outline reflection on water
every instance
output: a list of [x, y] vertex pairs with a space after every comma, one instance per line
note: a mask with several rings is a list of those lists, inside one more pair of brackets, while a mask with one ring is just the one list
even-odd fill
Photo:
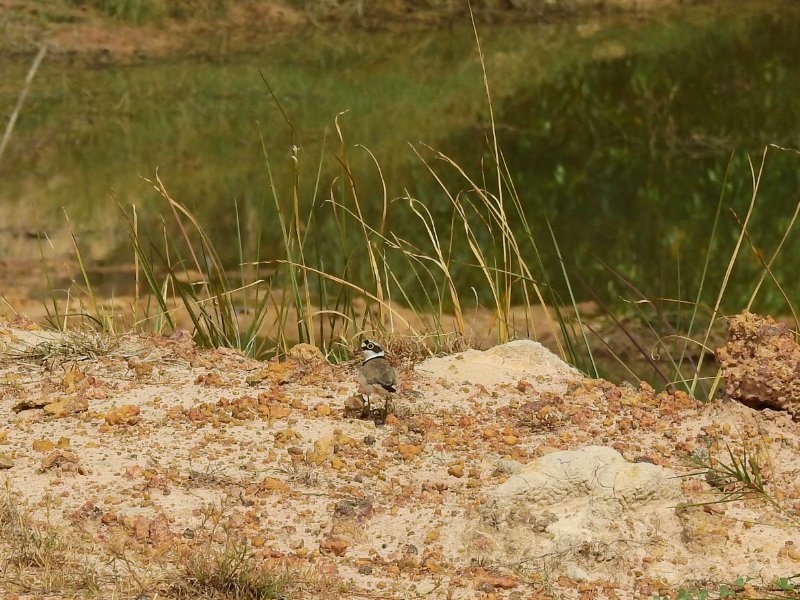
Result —
[[[171, 194], [193, 208], [221, 244], [230, 265], [238, 261], [236, 205], [248, 256], [277, 256], [281, 242], [261, 141], [284, 203], [294, 175], [293, 145], [299, 148], [301, 202], [306, 208], [350, 187], [340, 161], [346, 152], [367, 219], [380, 219], [383, 178], [390, 200], [407, 193], [428, 203], [445, 239], [449, 238], [451, 206], [434, 179], [409, 146], [409, 141], [430, 157], [420, 141], [448, 154], [478, 180], [486, 151], [488, 112], [472, 34], [467, 28], [446, 33], [328, 36], [278, 40], [247, 56], [182, 60], [126, 67], [50, 64], [42, 67], [0, 169], [1, 229], [24, 234], [63, 227], [63, 206], [89, 252], [105, 264], [130, 262], [132, 255], [116, 203], [137, 205], [141, 228], [157, 231], [163, 204], [146, 180], [158, 170]], [[625, 287], [602, 265], [607, 263], [650, 294], [675, 298], [693, 294], [702, 272], [719, 194], [725, 190], [725, 207], [710, 270], [714, 287], [724, 271], [738, 227], [728, 205], [743, 219], [751, 195], [750, 152], [757, 170], [765, 143], [800, 148], [800, 72], [800, 13], [791, 7], [744, 11], [684, 10], [668, 19], [508, 27], [481, 31], [500, 143], [545, 261], [553, 274], [561, 272], [545, 225], [549, 221], [576, 282], [583, 279], [601, 298], [615, 299]], [[769, 155], [750, 232], [753, 243], [768, 257], [778, 241], [798, 199], [799, 155], [775, 151]], [[11, 112], [28, 61], [5, 58], [0, 83], [0, 111]], [[387, 227], [411, 242], [424, 239], [424, 231], [404, 202], [389, 202]], [[773, 270], [790, 295], [797, 293], [800, 255], [792, 240]], [[729, 297], [747, 298], [760, 264], [746, 247]], [[320, 223], [314, 247], [321, 257], [331, 254], [331, 223]], [[462, 290], [486, 287], [478, 276], [460, 270], [454, 265]], [[761, 295], [764, 310], [780, 310], [781, 295], [772, 287]], [[262, 70], [292, 125], [287, 124], [260, 78]], [[461, 262], [475, 261], [456, 235], [453, 251]], [[443, 175], [453, 193], [465, 187], [452, 173]], [[337, 113], [339, 120], [346, 141], [342, 147], [333, 125]], [[7, 256], [16, 246], [0, 237], [0, 253]]]

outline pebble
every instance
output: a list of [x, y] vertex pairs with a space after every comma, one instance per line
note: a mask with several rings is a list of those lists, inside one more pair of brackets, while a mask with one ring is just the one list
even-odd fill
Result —
[[32, 449], [37, 452], [49, 452], [55, 449], [55, 444], [51, 441], [43, 439], [35, 440], [32, 445]]
[[449, 475], [459, 478], [463, 477], [464, 473], [464, 469], [463, 465], [454, 465], [449, 467], [447, 471]]
[[419, 455], [423, 449], [420, 446], [407, 444], [398, 444], [398, 451], [401, 456], [402, 460], [408, 460]]

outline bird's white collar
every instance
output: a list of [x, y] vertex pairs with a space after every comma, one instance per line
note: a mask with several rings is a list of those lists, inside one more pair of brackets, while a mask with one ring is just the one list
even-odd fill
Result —
[[378, 358], [384, 358], [384, 351], [376, 352], [369, 350], [363, 350], [365, 357], [362, 364], [366, 364], [369, 361]]

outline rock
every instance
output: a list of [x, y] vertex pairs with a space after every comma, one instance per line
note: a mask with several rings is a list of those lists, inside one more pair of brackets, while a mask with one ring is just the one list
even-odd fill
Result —
[[319, 348], [313, 345], [305, 343], [298, 343], [288, 351], [287, 356], [291, 359], [304, 362], [325, 362], [325, 357]]
[[12, 411], [18, 413], [27, 410], [43, 408], [54, 401], [48, 396], [40, 396], [42, 397], [31, 399], [27, 399], [19, 402], [12, 407]]
[[55, 444], [51, 441], [43, 439], [35, 440], [32, 445], [32, 450], [39, 452], [49, 452], [55, 449]]
[[44, 407], [44, 412], [57, 418], [61, 418], [73, 414], [80, 412], [84, 412], [88, 410], [88, 400], [84, 397], [70, 397], [49, 404]]
[[354, 395], [349, 397], [345, 400], [343, 416], [346, 418], [365, 418], [369, 416], [369, 412], [363, 399], [359, 395]]
[[430, 358], [416, 367], [416, 371], [433, 379], [440, 379], [450, 382], [467, 382], [471, 384], [487, 386], [506, 384], [516, 388], [521, 380], [526, 381], [526, 386], [531, 385], [540, 390], [544, 388], [565, 388], [567, 383], [582, 377], [578, 371], [564, 362], [539, 343], [529, 340], [516, 340], [484, 351], [472, 350], [444, 357]]
[[320, 552], [323, 554], [333, 554], [339, 557], [343, 556], [349, 544], [343, 539], [335, 537], [329, 537], [320, 544]]
[[9, 469], [14, 466], [14, 462], [11, 457], [4, 453], [0, 453], [0, 470]]
[[575, 450], [550, 453], [526, 465], [494, 490], [481, 510], [477, 525], [467, 527], [468, 540], [477, 558], [509, 562], [524, 561], [534, 564], [550, 556], [560, 556], [556, 568], [563, 574], [578, 566], [587, 571], [589, 579], [613, 578], [615, 565], [623, 555], [629, 560], [633, 552], [644, 556], [659, 541], [666, 524], [679, 531], [681, 525], [674, 507], [682, 497], [679, 481], [670, 470], [647, 463], [627, 463], [617, 451], [606, 447], [588, 446]]
[[315, 410], [319, 415], [324, 416], [330, 416], [332, 412], [330, 405], [326, 403], [321, 403], [316, 405]]
[[306, 457], [307, 462], [317, 465], [320, 465], [332, 455], [335, 444], [335, 439], [331, 436], [322, 436], [314, 442], [314, 446], [313, 451], [309, 452]]
[[334, 510], [331, 531], [331, 537], [340, 539], [349, 544], [361, 543], [367, 541], [367, 530], [365, 524], [373, 515], [374, 511], [372, 502], [366, 499], [351, 498], [338, 502]]
[[800, 418], [800, 378], [796, 377], [800, 369], [800, 349], [793, 334], [785, 324], [775, 322], [772, 318], [745, 312], [729, 319], [729, 341], [725, 346], [717, 350], [716, 354], [721, 366], [722, 375], [725, 379], [725, 396], [755, 409], [768, 408], [787, 411], [796, 419]]
[[463, 465], [459, 464], [455, 465], [449, 467], [447, 471], [449, 475], [454, 477], [459, 478], [463, 477], [464, 473], [464, 469]]
[[403, 460], [409, 460], [419, 455], [422, 450], [421, 446], [416, 445], [404, 444], [398, 444], [398, 451], [401, 456]]
[[112, 409], [105, 414], [105, 420], [108, 425], [132, 425], [136, 424], [141, 420], [139, 407], [134, 405], [126, 405], [121, 407]]
[[69, 451], [56, 450], [52, 452], [42, 460], [40, 471], [43, 472], [56, 467], [62, 468], [68, 471], [81, 471], [78, 467], [78, 460], [77, 455]]

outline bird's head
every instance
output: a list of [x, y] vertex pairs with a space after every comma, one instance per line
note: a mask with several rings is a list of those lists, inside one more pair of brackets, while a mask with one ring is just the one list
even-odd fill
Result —
[[364, 362], [365, 362], [373, 358], [384, 357], [384, 349], [376, 342], [369, 339], [364, 339], [360, 345], [360, 351], [364, 353]]

